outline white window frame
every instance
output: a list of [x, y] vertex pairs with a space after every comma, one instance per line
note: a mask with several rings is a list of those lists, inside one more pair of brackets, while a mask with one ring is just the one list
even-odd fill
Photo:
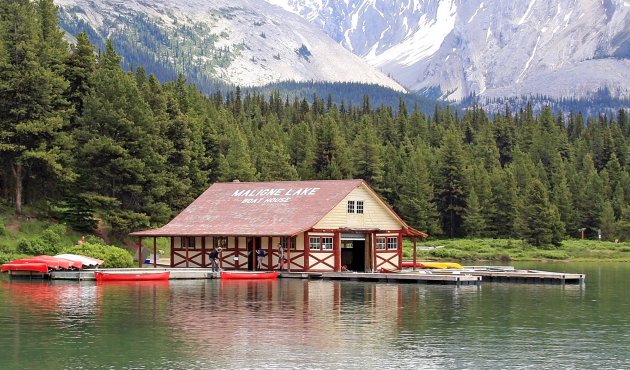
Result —
[[387, 238], [385, 237], [376, 237], [376, 250], [386, 250], [387, 242]]
[[355, 202], [356, 206], [355, 205], [356, 213], [359, 214], [363, 214], [364, 212], [364, 202], [360, 200]]
[[309, 239], [309, 250], [314, 250], [318, 251], [321, 250], [321, 241], [319, 236], [310, 236]]
[[321, 245], [321, 249], [326, 251], [333, 250], [333, 237], [321, 237], [320, 243]]
[[395, 237], [387, 237], [387, 250], [397, 250], [398, 248], [398, 237], [394, 236]]
[[351, 200], [347, 201], [347, 212], [348, 214], [352, 214], [355, 213], [355, 202], [356, 201]]

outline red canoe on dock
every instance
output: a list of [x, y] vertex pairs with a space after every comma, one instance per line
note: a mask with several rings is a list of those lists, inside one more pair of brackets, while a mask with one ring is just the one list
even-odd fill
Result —
[[268, 280], [277, 279], [278, 275], [278, 271], [221, 271], [220, 275], [221, 279], [228, 280]]
[[48, 264], [41, 262], [16, 262], [14, 263], [9, 263], [3, 264], [1, 268], [1, 272], [23, 271], [30, 272], [34, 272], [38, 273], [47, 274], [49, 270]]
[[96, 281], [139, 281], [162, 280], [169, 280], [170, 275], [170, 271], [158, 271], [160, 272], [152, 271], [148, 272], [114, 271], [95, 271], [94, 274]]

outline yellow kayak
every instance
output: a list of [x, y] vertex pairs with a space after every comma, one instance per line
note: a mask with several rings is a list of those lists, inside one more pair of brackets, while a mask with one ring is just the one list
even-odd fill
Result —
[[[463, 269], [462, 265], [458, 263], [452, 262], [436, 262], [422, 261], [418, 261], [414, 264], [419, 268], [430, 269]], [[413, 261], [402, 261], [402, 267], [405, 268], [413, 267]]]
[[452, 262], [421, 262], [421, 268], [430, 269], [463, 269], [463, 266], [458, 263]]

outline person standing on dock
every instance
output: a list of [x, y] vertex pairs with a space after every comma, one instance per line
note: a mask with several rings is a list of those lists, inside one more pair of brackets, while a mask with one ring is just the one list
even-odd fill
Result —
[[279, 271], [283, 271], [285, 258], [284, 253], [284, 248], [281, 243], [278, 243], [278, 266]]
[[219, 256], [219, 252], [216, 247], [213, 247], [209, 255], [212, 271], [213, 272], [219, 271], [218, 270], [217, 260]]
[[256, 270], [261, 270], [262, 268], [263, 259], [265, 256], [265, 251], [260, 247], [262, 246], [258, 246], [256, 250], [256, 255], [257, 263]]

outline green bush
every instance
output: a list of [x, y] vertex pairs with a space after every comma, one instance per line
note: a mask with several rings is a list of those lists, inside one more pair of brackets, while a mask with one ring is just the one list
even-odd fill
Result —
[[0, 236], [2, 236], [6, 235], [7, 231], [3, 220], [0, 219]]
[[0, 264], [4, 264], [14, 260], [17, 259], [25, 258], [29, 257], [28, 255], [16, 253], [8, 253], [0, 252]]
[[62, 243], [61, 241], [63, 236], [67, 230], [66, 226], [61, 224], [55, 224], [46, 228], [40, 236], [32, 239], [23, 239], [18, 242], [17, 251], [24, 254], [35, 255], [43, 255], [41, 254], [51, 255], [58, 254], [62, 247]]
[[104, 261], [102, 267], [109, 268], [126, 268], [134, 266], [133, 257], [127, 250], [114, 246], [110, 246], [99, 244], [92, 244], [87, 242], [82, 245], [77, 245], [69, 247], [63, 249], [62, 253], [66, 253], [77, 254], [99, 259]]

